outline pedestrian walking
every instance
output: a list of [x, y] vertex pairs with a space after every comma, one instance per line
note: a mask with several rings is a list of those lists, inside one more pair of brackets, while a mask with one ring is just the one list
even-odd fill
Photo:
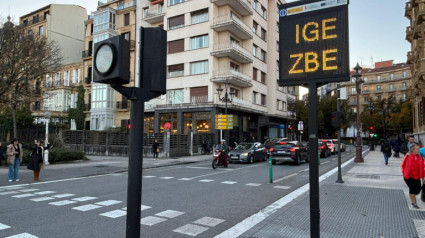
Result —
[[404, 157], [403, 161], [401, 165], [401, 169], [403, 176], [405, 182], [409, 188], [409, 195], [411, 202], [413, 208], [420, 209], [416, 202], [416, 195], [420, 194], [421, 188], [421, 179], [423, 183], [425, 175], [424, 170], [424, 162], [423, 158], [420, 154], [420, 146], [416, 144], [411, 146], [410, 153]]
[[152, 143], [153, 156], [156, 161], [158, 159], [159, 149], [159, 145], [158, 140], [155, 139], [153, 145]]
[[414, 135], [409, 135], [408, 138], [408, 140], [406, 141], [401, 145], [400, 152], [405, 155], [410, 151], [410, 147], [414, 144], [418, 144], [414, 142]]
[[391, 158], [392, 152], [391, 147], [388, 141], [386, 140], [384, 140], [381, 145], [381, 152], [383, 153], [384, 157], [385, 165], [388, 165], [388, 160], [390, 156]]
[[40, 170], [42, 169], [44, 160], [43, 156], [44, 154], [44, 149], [40, 140], [34, 140], [34, 146], [33, 150], [31, 154], [31, 158], [27, 167], [28, 169], [33, 170], [34, 174], [34, 181], [39, 181]]
[[9, 180], [7, 181], [12, 182], [13, 180], [18, 181], [19, 181], [19, 168], [23, 158], [23, 151], [22, 144], [18, 143], [20, 142], [16, 138], [12, 140], [11, 144], [7, 146], [7, 152], [6, 150], [7, 158], [7, 162], [9, 166], [9, 172], [8, 176]]
[[394, 152], [394, 156], [395, 158], [399, 158], [399, 155], [401, 143], [401, 139], [399, 137], [394, 141], [393, 146], [392, 148]]

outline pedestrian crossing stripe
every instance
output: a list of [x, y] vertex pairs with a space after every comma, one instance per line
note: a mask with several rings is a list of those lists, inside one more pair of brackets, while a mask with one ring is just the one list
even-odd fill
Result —
[[103, 207], [99, 205], [90, 204], [85, 205], [76, 207], [74, 207], [71, 209], [82, 211], [87, 211]]
[[152, 226], [165, 221], [168, 219], [152, 216], [147, 216], [149, 217], [142, 218], [140, 223], [143, 225]]
[[110, 211], [105, 213], [103, 213], [99, 215], [111, 218], [117, 218], [123, 216], [127, 215], [126, 214], [126, 211], [120, 210], [112, 210], [114, 211]]

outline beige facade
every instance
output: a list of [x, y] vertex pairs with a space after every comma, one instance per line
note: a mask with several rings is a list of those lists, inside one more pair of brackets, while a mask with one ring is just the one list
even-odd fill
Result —
[[425, 142], [425, 68], [425, 61], [423, 60], [425, 57], [425, 37], [423, 33], [425, 28], [423, 22], [425, 18], [425, 2], [421, 1], [410, 0], [406, 2], [405, 9], [405, 16], [410, 20], [410, 25], [406, 27], [406, 38], [411, 44], [411, 50], [407, 54], [407, 62], [410, 66], [412, 74], [412, 80], [409, 92], [409, 98], [413, 106], [413, 131], [416, 137], [416, 141]]
[[[227, 105], [229, 113], [234, 115], [236, 125], [231, 132], [231, 137], [238, 141], [243, 137], [254, 136], [260, 140], [265, 136], [272, 137], [283, 136], [280, 127], [291, 119], [287, 101], [295, 101], [295, 96], [288, 93], [288, 88], [278, 87], [278, 1], [274, 0], [249, 1], [245, 0], [172, 0], [158, 1], [138, 0], [137, 5], [137, 26], [150, 27], [160, 26], [167, 31], [168, 54], [167, 59], [167, 95], [152, 100], [146, 104], [146, 112], [155, 121], [149, 126], [156, 132], [162, 132], [164, 123], [172, 120], [172, 133], [184, 133], [192, 129], [196, 133], [216, 133], [214, 115], [224, 113], [225, 103], [221, 101], [217, 92], [218, 88], [234, 90], [235, 96], [232, 102]], [[197, 124], [198, 118], [208, 126], [208, 131]], [[296, 93], [296, 89], [291, 87], [291, 93]]]

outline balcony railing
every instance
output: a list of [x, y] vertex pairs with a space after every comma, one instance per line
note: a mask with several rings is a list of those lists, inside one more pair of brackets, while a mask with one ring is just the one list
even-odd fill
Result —
[[381, 89], [377, 89], [376, 88], [375, 93], [383, 93], [383, 90]]
[[143, 20], [147, 22], [152, 24], [155, 23], [162, 22], [165, 14], [164, 9], [161, 7], [157, 7], [159, 8], [155, 8], [149, 9], [145, 11], [144, 12]]
[[228, 42], [228, 43], [219, 44], [214, 46], [214, 50], [211, 53], [212, 56], [221, 57], [229, 57], [241, 63], [252, 63], [253, 61], [252, 56], [250, 51], [235, 43]]
[[215, 71], [213, 72], [213, 76], [211, 80], [212, 82], [219, 83], [224, 83], [228, 82], [236, 86], [243, 87], [249, 87], [253, 86], [251, 77], [235, 70], [231, 69], [223, 69], [225, 70]]
[[253, 35], [249, 26], [248, 26], [239, 19], [233, 15], [228, 14], [228, 15], [219, 16], [214, 18], [213, 25], [210, 27], [213, 29], [220, 32], [223, 31], [229, 31], [233, 33], [237, 36], [242, 39], [252, 39]]
[[84, 104], [84, 111], [90, 111], [91, 109], [91, 104], [90, 103], [88, 104]]
[[254, 14], [253, 13], [252, 7], [251, 5], [251, 1], [245, 0], [211, 0], [211, 3], [213, 3], [219, 6], [229, 5], [236, 11], [243, 16], [250, 15]]
[[85, 77], [85, 81], [84, 79], [85, 84], [91, 84], [91, 77]]
[[208, 95], [205, 95], [201, 96], [192, 96], [190, 100], [192, 104], [205, 103], [209, 102], [208, 101]]
[[82, 58], [85, 58], [93, 56], [92, 55], [92, 50], [85, 50], [83, 51], [82, 52]]
[[116, 109], [128, 109], [128, 103], [129, 105], [128, 101], [120, 101], [122, 102], [118, 101], [120, 102], [116, 102]]

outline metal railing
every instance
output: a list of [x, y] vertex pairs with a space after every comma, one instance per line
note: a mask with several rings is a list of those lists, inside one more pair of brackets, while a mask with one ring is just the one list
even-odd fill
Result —
[[144, 18], [149, 18], [159, 16], [164, 14], [164, 9], [159, 7], [155, 8], [149, 9], [145, 11], [144, 10], [144, 14], [143, 18], [146, 19]]
[[223, 24], [228, 22], [232, 22], [237, 25], [249, 34], [251, 34], [251, 30], [249, 26], [244, 23], [239, 19], [233, 15], [227, 14], [229, 15], [225, 15], [219, 16], [214, 18], [213, 22], [213, 26], [216, 25]]
[[82, 51], [82, 58], [91, 57], [92, 55], [92, 50], [86, 50]]
[[214, 46], [214, 51], [221, 51], [230, 50], [234, 50], [238, 52], [244, 56], [248, 58], [251, 58], [251, 53], [250, 51], [235, 43], [231, 42], [229, 42], [220, 44]]
[[116, 103], [116, 109], [128, 109], [128, 103], [129, 105], [128, 101], [119, 101], [117, 102]]

